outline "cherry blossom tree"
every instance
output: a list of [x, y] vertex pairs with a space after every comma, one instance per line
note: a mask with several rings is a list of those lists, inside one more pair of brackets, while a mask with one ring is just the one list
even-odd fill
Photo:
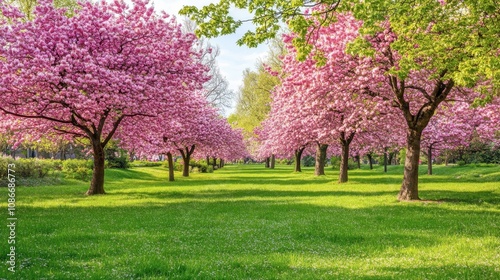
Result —
[[[447, 99], [452, 99], [458, 86], [471, 88], [475, 87], [491, 96], [498, 92], [500, 86], [499, 49], [500, 49], [498, 12], [497, 5], [491, 1], [438, 0], [434, 1], [385, 1], [381, 0], [367, 1], [350, 0], [344, 1], [290, 1], [268, 0], [256, 2], [252, 1], [221, 0], [222, 5], [209, 5], [201, 8], [190, 6], [184, 7], [181, 13], [192, 17], [200, 26], [198, 33], [209, 37], [232, 33], [244, 22], [229, 15], [229, 11], [234, 7], [248, 10], [253, 16], [252, 20], [257, 26], [254, 30], [246, 32], [237, 43], [255, 46], [276, 35], [280, 21], [286, 22], [289, 28], [299, 35], [293, 42], [298, 50], [298, 56], [303, 59], [315, 49], [312, 45], [316, 42], [315, 31], [336, 21], [336, 12], [352, 11], [355, 17], [363, 21], [363, 33], [355, 47], [350, 48], [350, 52], [367, 55], [378, 61], [386, 77], [386, 83], [392, 94], [385, 97], [393, 102], [401, 112], [406, 125], [407, 143], [404, 177], [398, 197], [399, 200], [418, 200], [418, 166], [422, 133], [441, 103]], [[322, 7], [319, 11], [307, 14], [306, 10], [311, 7]]]
[[[299, 153], [309, 144], [316, 144], [319, 150], [318, 165], [324, 161], [321, 149], [325, 152], [329, 144], [340, 144], [341, 150], [341, 163], [339, 177], [339, 182], [348, 182], [348, 171], [349, 146], [357, 133], [364, 132], [377, 127], [382, 114], [388, 114], [388, 102], [378, 96], [366, 97], [364, 93], [371, 91], [384, 91], [379, 85], [385, 77], [377, 70], [362, 75], [358, 74], [373, 66], [371, 60], [349, 54], [345, 51], [347, 44], [351, 42], [358, 36], [358, 32], [361, 22], [357, 21], [350, 15], [339, 15], [338, 21], [334, 24], [324, 27], [316, 32], [314, 48], [325, 57], [320, 63], [312, 53], [304, 62], [296, 59], [297, 53], [292, 43], [296, 36], [295, 34], [284, 35], [284, 40], [287, 47], [287, 53], [283, 59], [283, 73], [280, 84], [273, 93], [273, 100], [269, 124], [272, 128], [267, 138], [275, 140], [272, 146], [280, 152], [288, 152], [295, 151]], [[317, 173], [321, 174], [321, 165]]]
[[200, 158], [211, 157], [232, 160], [243, 158], [247, 155], [240, 131], [233, 130], [225, 119], [219, 116], [216, 109], [212, 107], [203, 95], [198, 92], [192, 94], [190, 98], [176, 104], [180, 110], [175, 114], [165, 112], [154, 118], [148, 116], [127, 120], [118, 131], [117, 136], [121, 141], [122, 147], [134, 151], [140, 155], [149, 157], [161, 154], [166, 155], [169, 165], [169, 180], [174, 182], [174, 172], [173, 155], [181, 155], [183, 162], [183, 176], [189, 176], [190, 167], [189, 163], [193, 157]]
[[23, 20], [23, 14], [16, 8], [1, 2], [0, 8], [4, 17], [0, 25], [0, 57], [0, 111], [21, 118], [35, 120], [40, 125], [34, 133], [43, 133], [48, 130], [55, 130], [61, 133], [88, 139], [92, 147], [94, 162], [93, 177], [87, 195], [104, 194], [104, 149], [122, 123], [129, 118], [144, 116], [154, 117], [165, 111], [176, 112], [176, 104], [186, 98], [187, 93], [199, 89], [206, 80], [206, 68], [199, 63], [199, 54], [191, 48], [196, 41], [194, 34], [183, 34], [175, 19], [164, 13], [157, 14], [147, 0], [133, 0], [131, 6], [122, 1], [92, 3], [84, 1], [72, 17], [67, 17], [64, 9], [56, 9], [50, 0], [41, 0], [34, 11], [34, 19], [30, 21]]

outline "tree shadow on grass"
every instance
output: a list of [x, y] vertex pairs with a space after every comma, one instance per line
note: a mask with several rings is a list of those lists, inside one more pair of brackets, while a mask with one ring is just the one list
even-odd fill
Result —
[[332, 196], [336, 197], [345, 196], [359, 196], [363, 197], [382, 196], [395, 194], [395, 192], [391, 191], [362, 192], [350, 191], [294, 191], [272, 190], [253, 189], [235, 190], [226, 190], [223, 189], [219, 190], [181, 191], [141, 192], [132, 192], [128, 191], [124, 192], [116, 191], [113, 193], [108, 194], [111, 195], [115, 194], [120, 195], [125, 194], [133, 196], [151, 197], [161, 199], [168, 199], [172, 198], [181, 199], [188, 198], [205, 200], [206, 199], [229, 200], [251, 198], [274, 198], [278, 199], [295, 197], [299, 198], [308, 197], [323, 197]]
[[[114, 182], [119, 181], [128, 180], [132, 179], [133, 180], [146, 180], [157, 181], [161, 180], [161, 177], [158, 177], [154, 176], [150, 173], [143, 171], [140, 170], [140, 168], [126, 169], [116, 169], [112, 168], [114, 169], [106, 169], [106, 181]], [[165, 170], [165, 176], [168, 176], [168, 170]], [[164, 174], [159, 173], [162, 175]]]
[[[489, 225], [500, 222], [497, 215], [486, 216], [481, 211], [457, 210], [413, 204], [409, 205], [395, 204], [353, 209], [335, 206], [321, 206], [304, 203], [284, 203], [286, 198], [277, 193], [268, 200], [229, 201], [216, 203], [198, 200], [159, 205], [146, 203], [131, 207], [93, 207], [85, 208], [57, 207], [44, 209], [43, 215], [33, 216], [30, 212], [41, 211], [26, 206], [21, 230], [26, 233], [22, 237], [24, 246], [19, 261], [42, 254], [53, 262], [58, 261], [59, 271], [73, 267], [75, 258], [85, 264], [97, 259], [102, 263], [95, 270], [109, 271], [132, 270], [137, 277], [146, 278], [160, 277], [164, 275], [174, 278], [185, 275], [185, 269], [177, 270], [170, 266], [172, 261], [196, 272], [209, 271], [232, 278], [260, 278], [265, 271], [272, 271], [268, 278], [280, 276], [284, 279], [311, 278], [321, 278], [332, 271], [349, 279], [420, 278], [429, 275], [436, 279], [458, 278], [463, 279], [479, 279], [484, 275], [486, 280], [499, 273], [492, 267], [479, 265], [469, 258], [467, 268], [458, 264], [441, 265], [450, 261], [441, 256], [432, 256], [432, 247], [454, 248], [453, 239], [473, 239], [487, 237], [492, 241], [492, 231]], [[411, 268], [397, 266], [397, 259], [416, 259], [420, 260]], [[29, 279], [29, 271], [54, 269], [34, 266], [21, 271]], [[356, 263], [365, 260], [371, 261], [370, 267], [362, 266], [357, 270], [352, 270]], [[469, 249], [481, 250], [478, 242]], [[385, 258], [394, 263], [388, 264], [384, 263]], [[346, 266], [335, 265], [351, 262]], [[115, 260], [121, 260], [117, 267]]]
[[430, 200], [438, 202], [451, 203], [462, 203], [469, 204], [480, 205], [484, 203], [488, 203], [494, 205], [500, 205], [500, 192], [490, 191], [467, 191], [469, 192], [461, 191], [435, 190], [421, 190], [420, 193], [421, 198], [426, 200]]

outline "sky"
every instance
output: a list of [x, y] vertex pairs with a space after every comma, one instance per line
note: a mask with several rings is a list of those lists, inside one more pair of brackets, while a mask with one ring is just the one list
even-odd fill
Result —
[[[220, 47], [220, 55], [218, 58], [218, 63], [221, 73], [229, 81], [229, 88], [235, 92], [235, 99], [232, 103], [235, 105], [237, 92], [239, 88], [242, 84], [243, 78], [242, 72], [247, 68], [255, 70], [258, 59], [264, 59], [268, 51], [268, 47], [265, 43], [256, 48], [249, 48], [245, 46], [238, 46], [236, 42], [246, 31], [252, 27], [250, 23], [245, 26], [245, 24], [237, 30], [237, 33], [216, 38], [212, 38], [208, 41], [213, 45]], [[219, 0], [155, 0], [154, 4], [157, 10], [163, 10], [168, 14], [177, 16], [178, 22], [182, 23], [185, 18], [178, 15], [178, 11], [185, 5], [193, 5], [200, 8], [211, 3], [215, 3]], [[251, 17], [246, 11], [234, 10], [233, 16], [237, 19], [247, 19]], [[225, 113], [230, 114], [234, 108]]]

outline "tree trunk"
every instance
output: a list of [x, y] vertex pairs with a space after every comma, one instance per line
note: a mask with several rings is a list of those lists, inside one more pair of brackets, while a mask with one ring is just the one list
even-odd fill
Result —
[[105, 152], [103, 147], [100, 141], [100, 137], [95, 139], [90, 139], [92, 140], [93, 154], [94, 159], [93, 166], [93, 173], [91, 182], [90, 187], [86, 193], [88, 195], [105, 194], [104, 187], [105, 162]]
[[208, 167], [210, 164], [210, 158], [207, 154], [206, 158], [206, 162]]
[[429, 145], [427, 153], [428, 153], [428, 175], [432, 175], [432, 145]]
[[269, 168], [270, 166], [270, 157], [266, 157], [265, 162], [265, 168]]
[[315, 168], [315, 175], [318, 176], [325, 175], [325, 164], [327, 151], [328, 145], [326, 144], [319, 144], [318, 142], [317, 147], [316, 155]]
[[388, 157], [387, 153], [388, 149], [387, 147], [384, 147], [384, 173], [387, 173]]
[[294, 155], [295, 153], [295, 172], [301, 172], [301, 159], [303, 151], [306, 148], [302, 147], [298, 149], [296, 149]]
[[221, 157], [219, 160], [219, 169], [223, 167], [223, 161]]
[[276, 168], [275, 167], [275, 154], [272, 154], [270, 158], [270, 164], [269, 168], [272, 169]]
[[420, 150], [421, 138], [422, 130], [418, 130], [409, 128], [407, 134], [407, 149], [405, 161], [404, 178], [402, 184], [401, 189], [398, 195], [398, 200], [419, 200], [418, 191], [418, 174], [419, 164]]
[[189, 167], [190, 158], [195, 149], [195, 145], [190, 146], [192, 147], [186, 147], [182, 149], [179, 149], [180, 152], [183, 159], [183, 164], [184, 164], [183, 168], [183, 172], [182, 176], [185, 177], [189, 177], [190, 165]]
[[360, 156], [359, 154], [355, 156], [355, 157], [357, 164], [357, 168], [360, 169], [361, 169], [361, 165]]
[[339, 178], [339, 183], [343, 183], [348, 181], [348, 167], [349, 149], [349, 145], [350, 144], [345, 141], [341, 141], [341, 150], [342, 148], [341, 155], [341, 160]]
[[174, 166], [173, 157], [171, 152], [167, 152], [167, 156], [169, 172], [169, 181], [174, 181]]
[[372, 161], [373, 159], [371, 153], [367, 154], [369, 165], [370, 170], [374, 169], [373, 168], [373, 161]]
[[394, 153], [395, 152], [392, 152], [387, 154], [388, 156], [387, 164], [389, 165], [393, 165]]
[[351, 143], [354, 137], [355, 133], [352, 133], [346, 138], [345, 132], [341, 132], [340, 142], [342, 150], [341, 153], [341, 160], [339, 176], [339, 183], [343, 183], [348, 181], [348, 169], [349, 149], [350, 143]]

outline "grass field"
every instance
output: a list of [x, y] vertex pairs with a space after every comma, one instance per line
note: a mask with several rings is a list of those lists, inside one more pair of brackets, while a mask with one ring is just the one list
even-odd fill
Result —
[[[106, 171], [106, 195], [89, 197], [82, 195], [88, 187], [87, 183], [63, 180], [63, 185], [39, 187], [17, 187], [17, 222], [16, 235], [17, 271], [10, 273], [5, 264], [0, 272], [0, 279], [283, 279], [500, 279], [500, 166], [434, 167], [435, 175], [427, 176], [422, 165], [419, 196], [427, 202], [400, 203], [396, 199], [402, 176], [402, 166], [390, 166], [386, 175], [381, 168], [350, 171], [350, 183], [336, 184], [337, 172], [328, 169], [328, 176], [314, 177], [312, 168], [304, 168], [304, 173], [292, 173], [292, 166], [279, 166], [274, 170], [265, 169], [262, 165], [230, 166], [211, 174], [193, 174], [188, 179], [177, 175], [177, 182], [167, 182], [167, 171], [161, 167]], [[2, 225], [0, 242], [3, 264], [7, 261], [7, 227]], [[0, 188], [3, 223], [7, 224], [7, 188]]]

